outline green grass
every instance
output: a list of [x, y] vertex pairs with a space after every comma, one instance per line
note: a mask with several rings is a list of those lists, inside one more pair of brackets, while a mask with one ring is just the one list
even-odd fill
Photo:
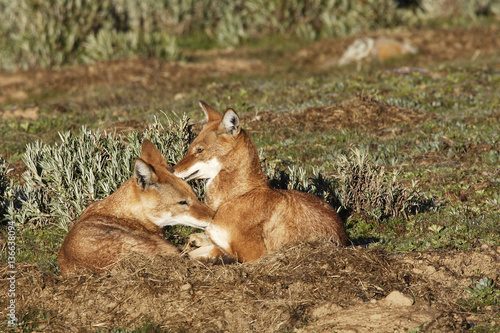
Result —
[[[44, 228], [23, 228], [23, 230], [18, 230], [17, 234], [16, 243], [17, 248], [16, 257], [16, 262], [23, 262], [36, 263], [41, 270], [50, 273], [59, 273], [59, 268], [57, 263], [59, 250], [62, 244], [66, 232], [60, 228], [53, 225], [51, 225]], [[2, 229], [2, 236], [7, 236]]]
[[[472, 279], [470, 287], [466, 288], [465, 291], [471, 296], [467, 299], [461, 299], [460, 306], [462, 311], [476, 314], [484, 317], [484, 310], [488, 307], [498, 306], [500, 303], [500, 289], [497, 283], [488, 277], [485, 276], [479, 279]], [[473, 327], [472, 332], [498, 332], [498, 327], [479, 325]], [[490, 315], [484, 320], [488, 322], [498, 321], [500, 318], [498, 312]]]

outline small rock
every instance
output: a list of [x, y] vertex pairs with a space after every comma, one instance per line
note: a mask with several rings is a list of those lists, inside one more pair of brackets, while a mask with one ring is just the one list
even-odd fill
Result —
[[397, 306], [409, 306], [413, 305], [413, 299], [410, 297], [404, 295], [398, 291], [392, 291], [385, 299], [389, 304]]
[[189, 283], [187, 283], [181, 286], [180, 287], [180, 291], [188, 291], [192, 289], [192, 285]]

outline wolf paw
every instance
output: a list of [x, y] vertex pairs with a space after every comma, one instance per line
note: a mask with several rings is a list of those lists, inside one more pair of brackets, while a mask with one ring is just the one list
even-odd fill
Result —
[[203, 247], [208, 246], [213, 244], [205, 233], [194, 233], [196, 234], [191, 234], [188, 239], [188, 244], [192, 246], [198, 247]]

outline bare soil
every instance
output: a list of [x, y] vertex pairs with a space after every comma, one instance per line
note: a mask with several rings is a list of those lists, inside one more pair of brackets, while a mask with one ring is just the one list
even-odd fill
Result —
[[[497, 305], [480, 309], [478, 314], [464, 313], [462, 305], [470, 296], [465, 290], [473, 278], [478, 279], [486, 275], [498, 282], [500, 270], [500, 249], [484, 248], [462, 252], [418, 252], [396, 255], [358, 247], [336, 248], [327, 242], [299, 245], [266, 256], [254, 263], [225, 265], [205, 264], [182, 257], [130, 258], [109, 274], [99, 275], [90, 274], [65, 280], [45, 272], [33, 264], [17, 263], [17, 307], [19, 318], [45, 332], [72, 332], [104, 330], [118, 327], [129, 328], [148, 322], [159, 324], [158, 331], [218, 332], [275, 331], [320, 332], [401, 332], [419, 327], [424, 331], [454, 332], [464, 331], [477, 324], [500, 326], [493, 318], [500, 310]], [[282, 71], [284, 67], [260, 61], [253, 53], [243, 50], [199, 52], [190, 56], [193, 62], [179, 63], [139, 58], [109, 61], [87, 66], [77, 66], [56, 70], [36, 70], [12, 73], [0, 73], [0, 104], [25, 101], [45, 90], [65, 91], [80, 108], [90, 107], [85, 92], [99, 86], [121, 87], [127, 84], [147, 92], [163, 90], [168, 98], [182, 98], [183, 91], [197, 86], [206, 79], [220, 79], [228, 76]], [[372, 97], [361, 95], [340, 103], [283, 114], [266, 112], [244, 120], [248, 127], [257, 131], [264, 123], [301, 128], [306, 131], [321, 131], [334, 126], [380, 132], [394, 125], [424, 121], [428, 116], [415, 111], [384, 105]], [[389, 36], [417, 46], [420, 51], [404, 63], [410, 68], [443, 61], [466, 59], [470, 61], [497, 53], [500, 48], [500, 28], [494, 25], [483, 27], [451, 30], [435, 29], [407, 32], [393, 32]], [[284, 62], [321, 71], [330, 68], [355, 37], [325, 40], [291, 54], [284, 55]], [[0, 108], [0, 119], [37, 119], [38, 107], [16, 108]], [[113, 126], [124, 131], [142, 128], [145, 123], [132, 119]], [[8, 288], [6, 265], [2, 263], [0, 287], [3, 296]], [[0, 309], [6, 309], [8, 298], [1, 297]], [[380, 36], [383, 32], [375, 32], [369, 36]]]
[[[407, 331], [421, 326], [424, 330], [447, 332], [463, 331], [472, 325], [479, 324], [499, 309], [493, 307], [483, 310], [481, 315], [471, 315], [460, 311], [462, 302], [469, 297], [465, 290], [472, 278], [479, 279], [484, 273], [495, 280], [500, 272], [500, 249], [483, 248], [479, 251], [445, 253], [423, 252], [389, 256], [385, 252], [360, 248], [337, 248], [328, 241], [303, 244], [268, 255], [253, 263], [225, 265], [206, 264], [181, 257], [159, 257], [152, 259], [135, 256], [120, 263], [119, 267], [104, 275], [85, 275], [64, 280], [58, 276], [44, 274], [35, 265], [23, 264], [18, 267], [17, 287], [20, 295], [17, 306], [25, 311], [36, 309], [42, 313], [50, 312], [50, 317], [39, 326], [42, 330], [54, 332], [80, 332], [82, 328], [93, 330], [119, 327], [128, 328], [140, 325], [146, 321], [161, 324], [159, 329], [195, 332], [225, 331], [234, 332], [266, 331], [329, 332], [333, 330], [345, 332], [369, 332], [374, 329], [379, 332]], [[2, 289], [7, 287], [7, 271], [2, 269]], [[28, 322], [38, 318], [25, 317]], [[2, 299], [0, 306], [7, 306]]]

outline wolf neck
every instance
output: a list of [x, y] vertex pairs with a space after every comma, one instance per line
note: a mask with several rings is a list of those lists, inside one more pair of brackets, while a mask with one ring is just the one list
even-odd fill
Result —
[[234, 149], [226, 160], [222, 161], [223, 167], [216, 177], [208, 182], [206, 188], [206, 202], [209, 207], [216, 210], [222, 202], [234, 199], [253, 190], [269, 187], [268, 181], [261, 168], [257, 149], [256, 148], [248, 134], [242, 130], [239, 135]]
[[135, 187], [135, 178], [130, 178], [112, 194], [108, 197], [100, 201], [95, 202], [87, 208], [81, 218], [82, 219], [86, 218], [86, 216], [100, 216], [106, 219], [109, 219], [131, 227], [137, 229], [161, 233], [163, 230], [152, 222], [147, 221], [138, 209], [136, 203], [140, 202]]

